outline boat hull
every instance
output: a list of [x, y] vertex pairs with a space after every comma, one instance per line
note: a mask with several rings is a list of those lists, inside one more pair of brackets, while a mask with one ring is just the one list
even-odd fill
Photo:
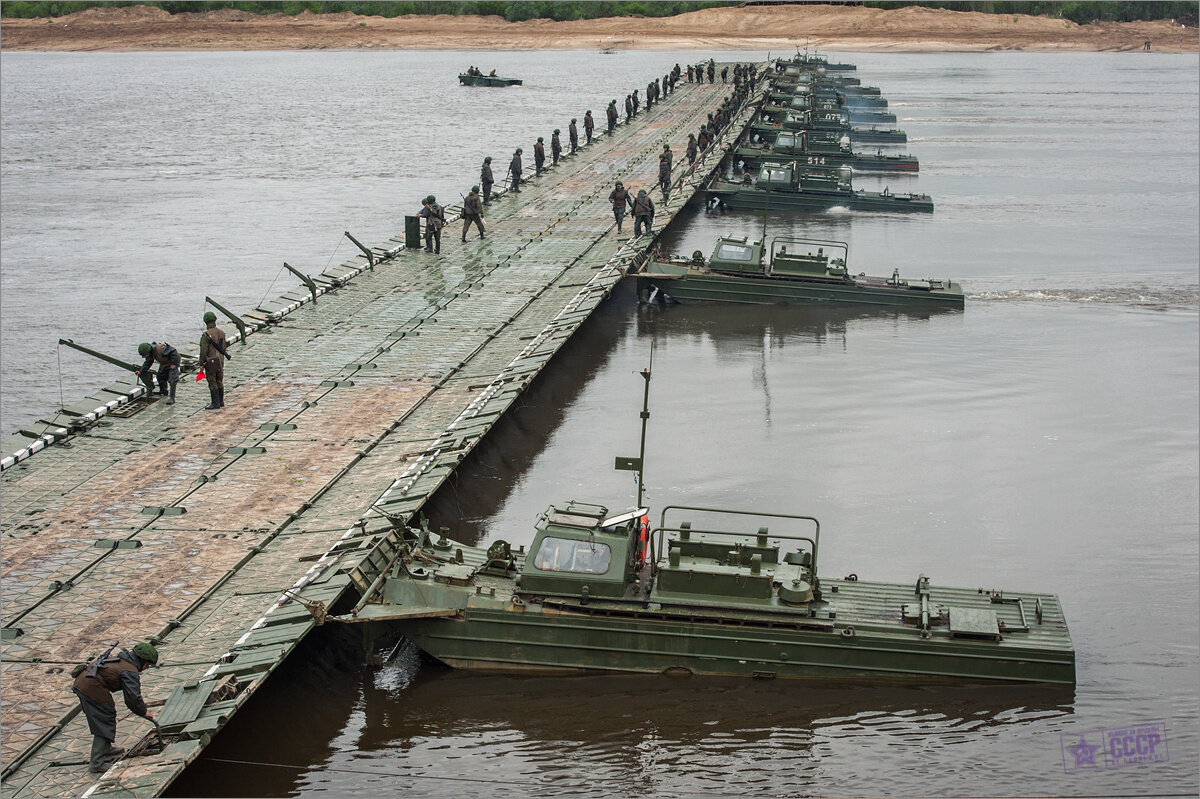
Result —
[[461, 618], [409, 620], [397, 629], [429, 655], [454, 667], [503, 672], [545, 672], [576, 671], [765, 678], [806, 678], [880, 682], [1025, 682], [1075, 684], [1074, 653], [1012, 647], [1003, 652], [983, 653], [977, 644], [955, 640], [912, 640], [841, 629], [805, 630], [802, 624], [765, 627], [738, 626], [735, 636], [728, 624], [642, 618], [635, 612], [616, 615], [583, 613], [537, 605], [522, 606], [518, 609], [467, 608]]
[[690, 273], [680, 277], [638, 276], [639, 293], [643, 295], [656, 288], [678, 302], [697, 301], [749, 304], [842, 303], [896, 307], [939, 307], [959, 309], [964, 308], [964, 296], [960, 286], [951, 282], [949, 290], [941, 289], [927, 290], [885, 285], [858, 285], [840, 282], [823, 282], [758, 275], [699, 274]]
[[718, 184], [709, 191], [709, 198], [717, 200], [729, 208], [759, 210], [824, 210], [837, 207], [843, 207], [851, 210], [910, 213], [932, 213], [934, 209], [933, 201], [923, 195], [896, 195], [873, 192], [778, 191], [767, 192], [756, 188], [737, 187], [732, 184]]
[[505, 78], [497, 76], [473, 76], [460, 73], [459, 78], [461, 84], [468, 86], [499, 87], [503, 87], [517, 85], [522, 85], [523, 81], [521, 79], [509, 78]]

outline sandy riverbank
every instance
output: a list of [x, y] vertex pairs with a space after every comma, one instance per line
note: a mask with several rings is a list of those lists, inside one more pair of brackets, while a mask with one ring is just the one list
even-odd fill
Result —
[[1078, 25], [1069, 21], [1020, 15], [998, 15], [917, 8], [883, 10], [860, 7], [806, 5], [708, 9], [668, 18], [623, 17], [561, 22], [539, 20], [511, 23], [495, 16], [408, 16], [393, 18], [347, 14], [258, 15], [231, 10], [175, 14], [147, 6], [94, 9], [58, 18], [6, 19], [0, 25], [0, 46], [5, 50], [81, 51], [165, 50], [421, 49], [597, 49], [607, 45], [622, 50], [655, 49], [744, 49], [785, 51], [807, 46], [824, 50], [959, 51], [1020, 50], [1061, 51], [1140, 51], [1148, 39], [1156, 51], [1197, 51], [1197, 32], [1166, 21]]

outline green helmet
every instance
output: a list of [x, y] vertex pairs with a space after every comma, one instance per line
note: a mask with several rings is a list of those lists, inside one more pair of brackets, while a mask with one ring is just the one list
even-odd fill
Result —
[[433, 203], [437, 202], [435, 196], [431, 194], [428, 198], [428, 202]]
[[616, 181], [615, 185], [619, 187], [623, 186], [623, 185], [622, 181]]
[[577, 121], [577, 119], [576, 118], [572, 118], [571, 121], [573, 123]]
[[539, 142], [543, 142], [543, 137], [538, 137], [537, 140]]
[[478, 185], [474, 185], [473, 187], [472, 185], [471, 192], [474, 193], [478, 193], [480, 189]]
[[158, 653], [155, 647], [149, 643], [142, 642], [135, 645], [132, 649], [132, 653], [140, 660], [151, 665], [157, 664], [158, 660]]
[[558, 128], [554, 129], [553, 133], [557, 135], [558, 134], [560, 133], [560, 129], [556, 129]]
[[149, 356], [152, 350], [151, 345], [144, 342], [139, 345], [138, 350], [139, 355], [144, 358]]
[[485, 157], [484, 162], [486, 163], [490, 163], [492, 159], [489, 155], [488, 157]]
[[207, 325], [211, 325], [215, 324], [216, 320], [216, 316], [214, 312], [208, 311], [203, 316], [203, 322]]
[[640, 197], [641, 196], [645, 196], [646, 194], [646, 190], [644, 189], [640, 189], [638, 193]]

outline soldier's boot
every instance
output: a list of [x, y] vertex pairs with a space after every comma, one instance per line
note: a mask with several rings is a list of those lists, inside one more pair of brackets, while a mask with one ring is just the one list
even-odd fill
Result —
[[167, 405], [171, 405], [175, 404], [175, 395], [177, 383], [173, 381], [170, 386], [168, 399], [166, 403]]
[[101, 773], [105, 772], [110, 764], [106, 758], [112, 745], [108, 740], [99, 736], [94, 736], [92, 744], [89, 762], [89, 770], [93, 773]]
[[218, 395], [219, 405], [221, 408], [225, 407], [224, 396], [224, 391], [223, 386], [217, 389]]
[[204, 407], [205, 410], [211, 410], [218, 409], [221, 407], [219, 402], [218, 389], [210, 387], [210, 405]]

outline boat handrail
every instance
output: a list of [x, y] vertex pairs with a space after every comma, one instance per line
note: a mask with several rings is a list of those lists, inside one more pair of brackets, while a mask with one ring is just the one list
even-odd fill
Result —
[[[651, 539], [658, 533], [657, 544], [654, 548], [656, 565], [661, 559], [664, 541], [668, 532], [680, 532], [679, 528], [667, 528], [666, 517], [669, 511], [678, 510], [741, 516], [789, 519], [812, 522], [815, 529], [813, 537], [767, 533], [768, 537], [783, 540], [803, 540], [809, 542], [812, 547], [811, 575], [813, 585], [817, 586], [817, 570], [820, 521], [815, 517], [805, 515], [736, 510], [696, 506], [678, 505], [667, 505], [661, 510], [659, 526], [651, 532]], [[725, 535], [733, 537], [757, 538], [758, 532], [747, 533], [743, 532], [709, 531], [688, 527], [689, 533]]]

